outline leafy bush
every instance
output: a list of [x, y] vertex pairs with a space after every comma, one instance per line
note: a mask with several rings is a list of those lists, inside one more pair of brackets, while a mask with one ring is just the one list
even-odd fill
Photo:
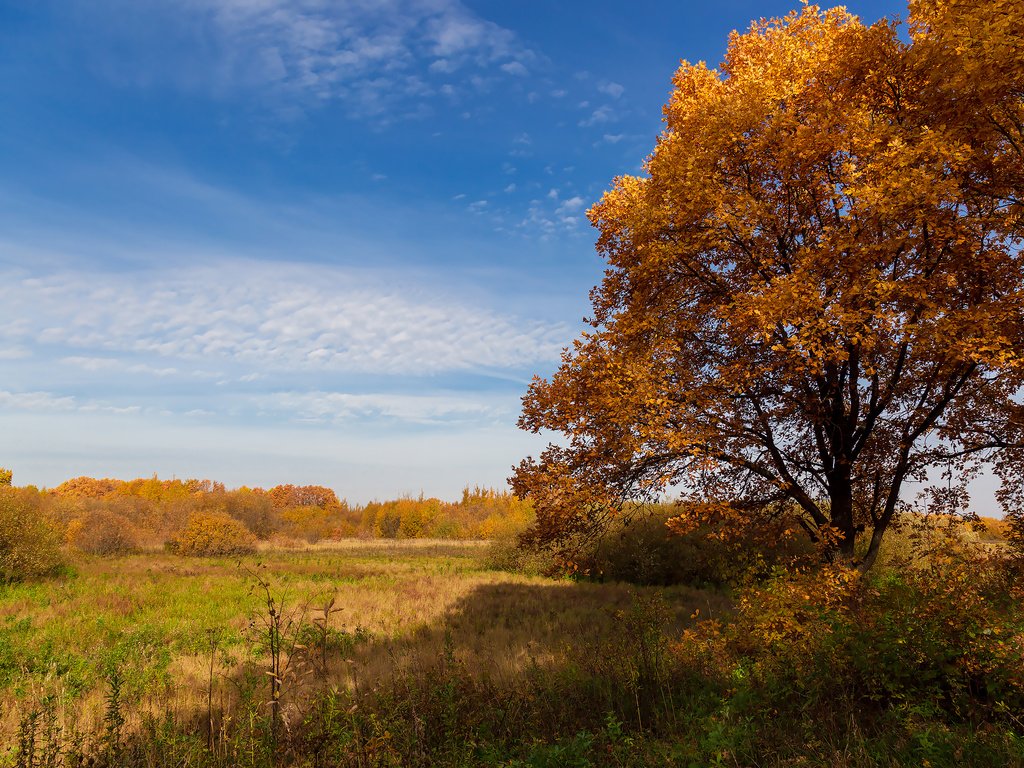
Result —
[[256, 538], [243, 524], [226, 514], [213, 512], [202, 512], [192, 514], [185, 528], [167, 542], [167, 548], [174, 553], [187, 556], [217, 556], [246, 554], [254, 552], [256, 548]]
[[931, 552], [923, 566], [861, 574], [838, 566], [799, 573], [785, 573], [743, 591], [734, 620], [725, 625], [707, 620], [686, 631], [675, 649], [676, 657], [722, 697], [737, 722], [760, 723], [757, 730], [767, 738], [805, 740], [822, 735], [809, 733], [774, 734], [766, 717], [781, 722], [820, 722], [815, 712], [837, 724], [848, 718], [892, 733], [914, 733], [932, 723], [988, 723], [990, 728], [1020, 727], [1014, 713], [1024, 710], [1024, 591], [1011, 559], [954, 544], [943, 551]]
[[515, 535], [507, 535], [493, 540], [484, 552], [483, 563], [487, 568], [532, 576], [555, 574], [563, 570], [559, 562], [551, 552], [542, 550], [538, 551], [520, 546]]
[[19, 581], [51, 575], [59, 570], [64, 562], [60, 547], [61, 534], [44, 509], [41, 497], [34, 489], [18, 489], [0, 484], [0, 583]]
[[274, 506], [269, 497], [254, 492], [248, 489], [239, 489], [235, 491], [221, 494], [223, 510], [229, 515], [242, 523], [260, 539], [266, 539], [274, 532], [276, 523]]
[[134, 526], [126, 519], [103, 507], [92, 510], [68, 525], [68, 541], [83, 552], [99, 555], [111, 555], [128, 553], [139, 549], [139, 538]]
[[680, 512], [674, 504], [648, 505], [615, 524], [599, 539], [578, 554], [576, 561], [579, 570], [593, 578], [645, 585], [724, 585], [767, 576], [777, 564], [792, 562], [807, 555], [813, 549], [805, 537], [792, 535], [788, 530], [785, 516], [758, 529], [729, 533], [704, 527], [682, 532], [667, 524]]

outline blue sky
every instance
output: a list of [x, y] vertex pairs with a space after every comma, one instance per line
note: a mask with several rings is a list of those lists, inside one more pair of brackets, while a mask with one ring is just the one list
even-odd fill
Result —
[[[512, 465], [544, 442], [514, 429], [521, 397], [532, 374], [549, 375], [588, 311], [587, 293], [603, 273], [584, 212], [620, 173], [637, 173], [657, 134], [672, 74], [680, 59], [720, 61], [729, 32], [757, 17], [785, 14], [796, 2], [466, 2], [439, 0], [0, 0], [0, 464], [14, 468], [16, 482], [52, 486], [74, 475], [211, 477], [232, 484], [323, 483], [354, 502], [419, 492], [453, 498], [464, 484], [503, 485]], [[867, 0], [847, 5], [866, 20], [906, 13], [902, 3]]]

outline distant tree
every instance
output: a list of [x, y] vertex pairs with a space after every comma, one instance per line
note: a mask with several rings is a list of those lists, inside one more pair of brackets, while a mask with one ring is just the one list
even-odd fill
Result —
[[987, 462], [995, 463], [1008, 489], [1024, 487], [1020, 391], [1024, 381], [1024, 67], [1024, 5], [1018, 0], [912, 0], [908, 40], [892, 21], [866, 26], [842, 9], [823, 11], [814, 6], [732, 36], [721, 71], [683, 62], [664, 115], [667, 125], [645, 167], [645, 177], [623, 176], [589, 213], [610, 268], [593, 294], [592, 329], [574, 343], [551, 380], [535, 379], [523, 403], [522, 428], [561, 432], [566, 441], [520, 464], [511, 482], [536, 505], [535, 539], [552, 545], [594, 533], [630, 499], [651, 499], [676, 491], [686, 499], [674, 524], [682, 530], [710, 523], [740, 529], [785, 513], [836, 556], [853, 558], [861, 531], [869, 538], [858, 562], [870, 568], [886, 530], [899, 519], [906, 485], [948, 472], [930, 498], [948, 509], [962, 507], [966, 481]]
[[54, 494], [71, 498], [101, 498], [116, 491], [120, 486], [124, 485], [123, 481], [106, 478], [98, 479], [82, 476], [65, 481], [52, 490]]
[[314, 485], [298, 486], [289, 484], [275, 486], [266, 493], [277, 508], [301, 506], [311, 506], [324, 508], [341, 506], [334, 491], [329, 488]]
[[13, 482], [13, 474], [12, 470], [6, 468], [0, 467], [0, 486], [12, 486]]

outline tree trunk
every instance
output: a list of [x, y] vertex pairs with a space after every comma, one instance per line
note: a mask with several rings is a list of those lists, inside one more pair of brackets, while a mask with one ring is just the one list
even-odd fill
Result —
[[863, 574], [872, 568], [877, 558], [886, 527], [878, 525], [872, 530], [872, 534], [868, 549], [863, 560], [858, 564], [858, 568]]
[[839, 532], [840, 537], [836, 546], [837, 554], [848, 560], [853, 559], [856, 540], [856, 530], [854, 521], [852, 484], [847, 476], [838, 473], [829, 479], [830, 503], [830, 525]]

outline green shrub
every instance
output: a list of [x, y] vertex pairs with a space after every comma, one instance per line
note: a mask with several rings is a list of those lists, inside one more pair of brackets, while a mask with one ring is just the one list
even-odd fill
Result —
[[505, 536], [492, 540], [485, 550], [483, 556], [483, 563], [486, 568], [531, 576], [552, 575], [561, 571], [560, 563], [551, 552], [543, 550], [539, 551], [520, 546], [515, 536]]
[[602, 537], [580, 552], [576, 561], [579, 569], [593, 578], [644, 585], [661, 586], [684, 584], [697, 586], [735, 584], [767, 576], [777, 564], [786, 563], [809, 552], [811, 547], [803, 538], [784, 535], [785, 523], [781, 520], [772, 526], [735, 535], [723, 536], [703, 528], [685, 533], [674, 532], [666, 523], [680, 512], [673, 504], [656, 504], [638, 510], [628, 521], [615, 524]]
[[254, 552], [256, 548], [256, 537], [240, 522], [226, 514], [213, 512], [204, 512], [192, 514], [185, 528], [167, 543], [167, 548], [174, 553], [187, 556], [217, 556], [246, 554]]
[[61, 536], [56, 526], [46, 513], [39, 493], [32, 489], [21, 489], [0, 485], [0, 583], [13, 582], [53, 575], [61, 568], [64, 562], [60, 547]]

